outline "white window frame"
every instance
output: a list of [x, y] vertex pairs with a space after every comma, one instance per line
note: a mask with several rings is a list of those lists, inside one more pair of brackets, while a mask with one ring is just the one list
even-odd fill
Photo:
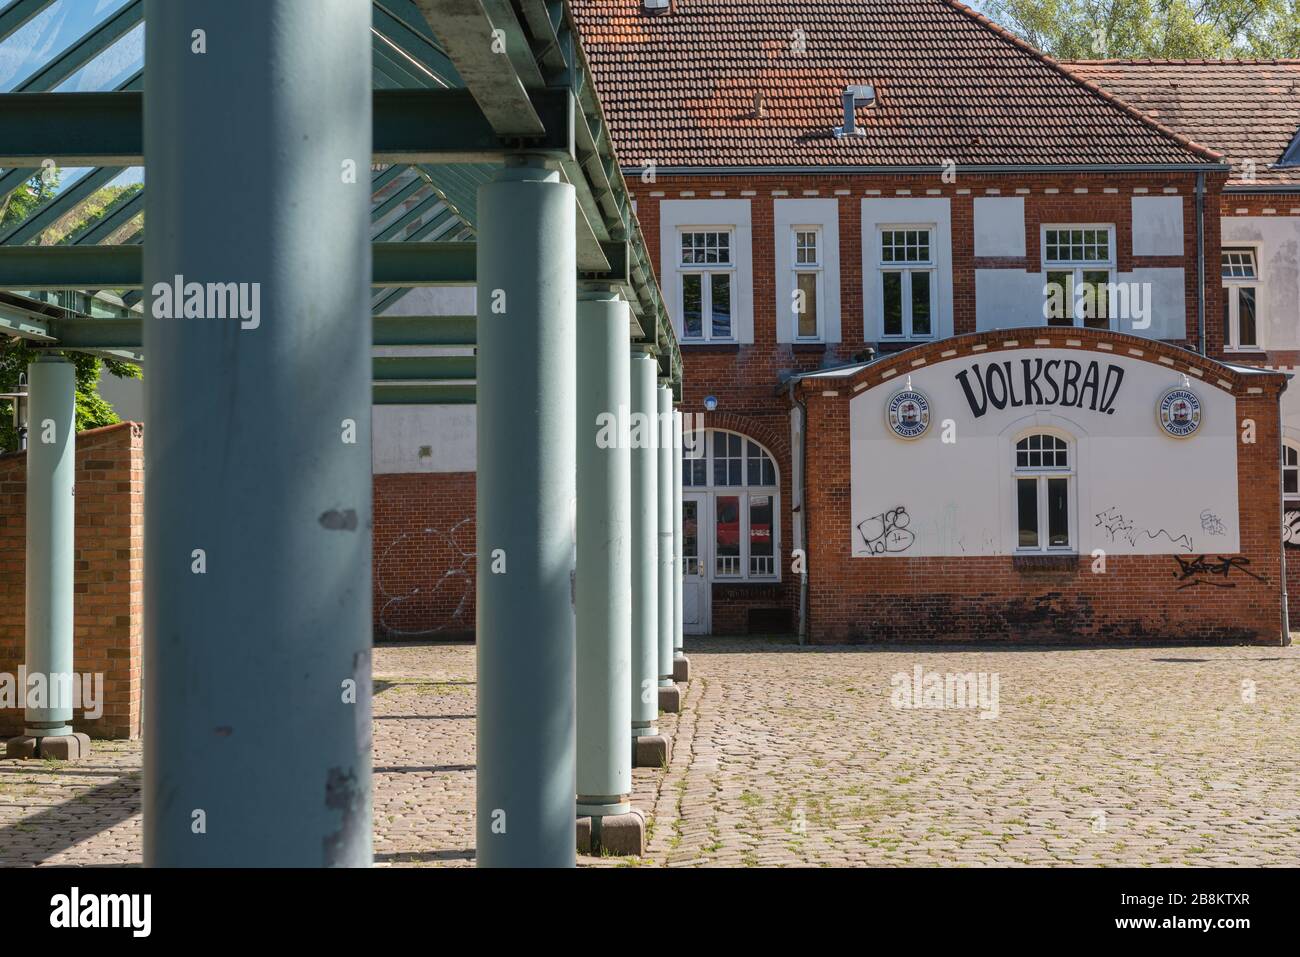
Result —
[[[1258, 352], [1263, 350], [1261, 335], [1263, 323], [1261, 314], [1262, 292], [1259, 264], [1259, 250], [1255, 245], [1242, 245], [1224, 246], [1221, 251], [1221, 278], [1223, 289], [1226, 325], [1224, 347], [1224, 352]], [[1240, 306], [1241, 290], [1249, 288], [1253, 291], [1255, 304], [1255, 343], [1243, 345], [1240, 334]], [[1254, 276], [1222, 276], [1222, 257], [1240, 253], [1249, 253]]]
[[[1300, 508], [1300, 445], [1284, 438], [1283, 443], [1282, 492], [1284, 508], [1289, 509]], [[1286, 475], [1288, 471], [1295, 471], [1297, 480], [1297, 492], [1288, 493], [1286, 489]], [[1296, 464], [1293, 465], [1287, 462], [1287, 453], [1291, 453], [1296, 459]]]
[[[876, 225], [875, 246], [879, 276], [877, 306], [880, 318], [880, 337], [882, 341], [930, 341], [936, 339], [939, 322], [939, 298], [938, 294], [939, 266], [935, 245], [940, 232], [936, 223], [880, 223]], [[890, 232], [925, 231], [928, 235], [928, 257], [925, 261], [905, 262], [884, 262], [884, 235]], [[929, 273], [930, 309], [930, 333], [914, 334], [912, 308], [912, 273]], [[885, 331], [886, 313], [884, 276], [888, 273], [901, 273], [902, 333], [890, 334]]]
[[[1036, 425], [1016, 432], [1010, 444], [1011, 463], [1010, 504], [1011, 530], [1014, 555], [1077, 555], [1079, 546], [1077, 470], [1078, 444], [1073, 437], [1058, 429]], [[1036, 435], [1049, 436], [1065, 443], [1066, 467], [1022, 465], [1018, 462], [1018, 444]], [[1069, 541], [1066, 545], [1051, 545], [1049, 541], [1049, 519], [1048, 480], [1064, 478], [1067, 482], [1067, 526]], [[1020, 545], [1019, 481], [1033, 478], [1037, 485], [1037, 511], [1038, 544], [1032, 547]]]
[[[1117, 270], [1116, 230], [1114, 224], [1102, 223], [1043, 223], [1040, 230], [1040, 252], [1044, 290], [1051, 273], [1069, 272], [1070, 276], [1070, 286], [1065, 296], [1070, 322], [1051, 322], [1044, 316], [1044, 324], [1057, 327], [1092, 328], [1097, 329], [1102, 327], [1085, 325], [1085, 316], [1073, 314], [1076, 290], [1083, 287], [1083, 273], [1104, 272], [1108, 275], [1106, 282], [1108, 287], [1114, 283]], [[1048, 260], [1048, 231], [1093, 231], [1104, 230], [1107, 235], [1107, 257], [1104, 261], [1084, 258], [1075, 258]], [[1117, 317], [1110, 315], [1109, 300], [1107, 296], [1107, 324], [1104, 328], [1116, 331]]]
[[[795, 342], [822, 342], [825, 338], [826, 318], [824, 230], [817, 224], [791, 226], [790, 233], [791, 288], [792, 292], [791, 303], [792, 332]], [[799, 335], [800, 317], [794, 306], [796, 300], [793, 294], [799, 290], [799, 278], [800, 274], [813, 274], [816, 278], [816, 303], [815, 330], [812, 335]], [[816, 257], [813, 263], [799, 263], [799, 236], [810, 232], [814, 237]]]
[[[701, 484], [683, 480], [683, 493], [700, 493], [707, 506], [709, 528], [698, 533], [708, 537], [710, 560], [705, 570], [707, 581], [734, 582], [738, 581], [777, 582], [781, 581], [781, 526], [779, 466], [775, 455], [759, 442], [744, 434], [724, 429], [707, 429], [704, 445], [705, 481]], [[717, 538], [717, 500], [719, 496], [735, 497], [741, 501], [738, 529], [740, 547], [738, 574], [719, 574], [718, 569], [719, 556]], [[771, 496], [772, 571], [768, 573], [754, 573], [752, 567], [754, 557], [750, 555], [751, 499], [755, 496]], [[716, 438], [720, 435], [740, 437], [741, 484], [715, 484], [714, 471]], [[773, 480], [771, 484], [751, 480], [750, 472], [749, 443], [753, 444], [772, 464]], [[689, 459], [684, 459], [679, 466], [684, 469]]]
[[[735, 343], [739, 341], [737, 328], [738, 276], [736, 247], [737, 231], [734, 226], [686, 226], [677, 227], [676, 235], [677, 309], [681, 327], [681, 342], [686, 343]], [[729, 263], [686, 263], [682, 261], [683, 238], [689, 234], [727, 234]], [[725, 336], [714, 336], [713, 331], [713, 275], [725, 274], [729, 277], [728, 286], [730, 295], [729, 334]], [[686, 276], [701, 275], [701, 336], [691, 336], [687, 334], [685, 306], [685, 294]]]

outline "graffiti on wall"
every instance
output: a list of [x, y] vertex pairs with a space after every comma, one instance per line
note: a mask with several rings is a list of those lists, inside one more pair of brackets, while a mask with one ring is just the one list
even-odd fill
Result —
[[[1194, 547], [1192, 538], [1185, 533], [1176, 536], [1164, 528], [1154, 530], [1140, 527], [1138, 522], [1126, 516], [1117, 507], [1111, 507], [1095, 514], [1095, 526], [1108, 536], [1110, 542], [1127, 542], [1132, 547], [1137, 547], [1139, 541], [1165, 539], [1171, 544], [1190, 552]], [[1222, 530], [1214, 534], [1223, 534]], [[1202, 516], [1203, 526], [1205, 512]]]
[[1206, 585], [1218, 588], [1237, 588], [1236, 583], [1230, 580], [1234, 572], [1242, 574], [1261, 582], [1266, 581], [1264, 577], [1249, 570], [1250, 560], [1243, 556], [1218, 557], [1209, 560], [1204, 554], [1193, 558], [1174, 557], [1179, 569], [1173, 573], [1175, 580], [1180, 583], [1176, 590]]
[[[463, 519], [445, 532], [435, 528], [425, 528], [416, 533], [403, 533], [387, 546], [376, 567], [376, 580], [382, 601], [379, 614], [379, 624], [386, 635], [411, 638], [435, 634], [456, 626], [467, 629], [473, 628], [473, 622], [465, 621], [465, 613], [473, 593], [471, 581], [472, 565], [477, 556], [473, 525], [474, 517]], [[402, 590], [393, 584], [404, 566], [400, 560], [390, 564], [389, 556], [399, 545], [416, 535], [423, 539], [423, 551], [442, 545], [452, 553], [446, 569], [435, 581], [427, 583], [428, 587], [418, 583]], [[444, 592], [457, 603], [445, 622], [426, 628], [400, 628], [390, 623], [389, 616], [395, 617], [404, 604], [414, 599], [423, 598], [430, 602]], [[394, 587], [395, 593], [390, 593], [389, 587]]]
[[905, 507], [900, 505], [863, 521], [857, 527], [872, 555], [905, 552], [915, 542], [915, 533], [908, 528], [911, 519]]

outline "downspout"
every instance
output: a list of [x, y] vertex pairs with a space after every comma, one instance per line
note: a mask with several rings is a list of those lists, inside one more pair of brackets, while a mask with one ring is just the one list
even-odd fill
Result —
[[[1280, 571], [1282, 628], [1279, 642], [1283, 647], [1291, 645], [1289, 618], [1289, 598], [1287, 588], [1287, 548], [1286, 539], [1283, 535], [1281, 541]], [[1289, 387], [1285, 380], [1277, 395], [1279, 431], [1278, 429], [1278, 476], [1285, 475], [1285, 446], [1281, 424], [1281, 394]], [[1286, 528], [1286, 502], [1283, 494], [1280, 499], [1279, 529]]]
[[808, 642], [809, 574], [808, 557], [810, 531], [809, 514], [809, 493], [807, 481], [807, 448], [809, 433], [809, 423], [806, 402], [796, 397], [794, 384], [791, 384], [790, 396], [800, 411], [801, 439], [798, 446], [799, 461], [795, 466], [800, 476], [800, 504], [802, 535], [801, 546], [804, 552], [804, 562], [800, 585], [798, 633], [798, 643], [805, 646]]
[[1204, 232], [1204, 218], [1205, 176], [1204, 172], [1198, 172], [1196, 183], [1196, 226], [1197, 248], [1197, 321], [1200, 354], [1207, 355], [1206, 313], [1205, 285], [1206, 275]]

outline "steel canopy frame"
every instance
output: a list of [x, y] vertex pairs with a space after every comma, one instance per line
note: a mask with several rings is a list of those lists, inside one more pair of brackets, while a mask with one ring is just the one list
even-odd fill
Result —
[[[680, 353], [576, 33], [567, 4], [559, 0], [373, 0], [371, 26], [374, 61], [374, 159], [395, 175], [414, 167], [435, 191], [417, 204], [405, 205], [411, 196], [376, 198], [376, 219], [399, 207], [403, 212], [375, 236], [380, 240], [472, 237], [476, 222], [476, 191], [511, 155], [541, 156], [558, 166], [563, 180], [575, 188], [579, 278], [616, 283], [630, 303], [630, 340], [648, 347], [659, 359], [661, 377], [680, 390]], [[124, 279], [138, 232], [117, 248], [102, 243], [143, 209], [142, 194], [126, 199], [71, 237], [67, 247], [23, 246], [127, 167], [142, 165], [142, 84], [139, 72], [109, 93], [49, 92], [143, 22], [143, 0], [129, 1], [0, 97], [0, 200], [38, 171], [43, 161], [91, 169], [23, 220], [10, 226], [0, 244], [0, 290], [132, 288]], [[376, 306], [388, 306], [413, 286], [452, 279], [474, 250], [450, 251], [451, 243], [425, 243], [405, 256], [376, 247]], [[53, 0], [13, 0], [0, 6], [0, 42], [40, 14]], [[399, 287], [396, 272], [381, 280], [384, 262], [406, 265], [431, 254], [447, 263], [423, 263], [414, 273], [427, 279]], [[72, 246], [96, 251], [97, 266], [83, 275], [79, 270]], [[496, 37], [504, 38], [504, 56], [490, 51]], [[381, 193], [385, 171], [375, 176], [375, 193]], [[620, 263], [609, 260], [610, 248], [622, 250]], [[138, 304], [141, 295], [131, 292], [127, 304]]]

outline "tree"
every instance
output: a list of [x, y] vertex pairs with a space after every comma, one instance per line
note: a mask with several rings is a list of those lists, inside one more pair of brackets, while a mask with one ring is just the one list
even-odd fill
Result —
[[[115, 423], [120, 421], [112, 406], [99, 393], [97, 388], [102, 366], [115, 376], [126, 378], [139, 378], [141, 374], [139, 367], [127, 362], [72, 352], [70, 356], [75, 368], [76, 392], [76, 420], [78, 431]], [[23, 221], [57, 193], [62, 171], [52, 168], [38, 173], [0, 200], [0, 231]], [[113, 208], [116, 202], [141, 187], [136, 184], [128, 187], [108, 187], [96, 192], [55, 223], [55, 230], [51, 237], [55, 242], [61, 241], [77, 230], [93, 223]], [[19, 377], [39, 352], [23, 339], [0, 341], [0, 393], [18, 392]], [[0, 400], [0, 451], [15, 451], [19, 445], [14, 426], [11, 400]]]
[[988, 16], [1056, 59], [1150, 58], [1161, 59], [1275, 58], [1300, 56], [1300, 0], [988, 0], [984, 7]]

